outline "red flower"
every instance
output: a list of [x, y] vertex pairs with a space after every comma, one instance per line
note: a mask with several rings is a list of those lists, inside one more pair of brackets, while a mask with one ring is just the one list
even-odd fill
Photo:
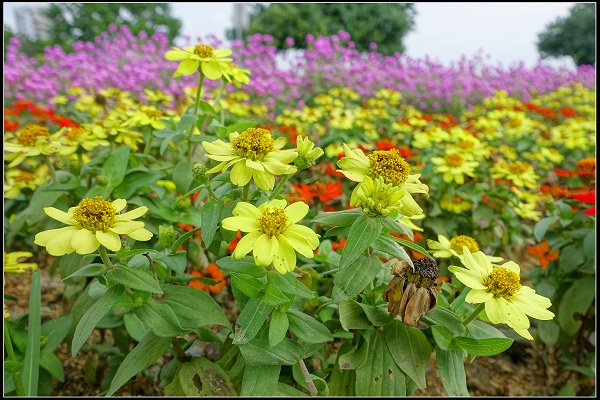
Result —
[[329, 176], [338, 177], [344, 177], [344, 175], [336, 170], [335, 166], [331, 163], [324, 163], [324, 167], [325, 169], [324, 173]]
[[313, 185], [313, 190], [318, 197], [321, 202], [327, 203], [341, 196], [343, 192], [342, 183], [341, 181], [332, 181], [325, 184], [318, 182]]
[[5, 118], [4, 121], [4, 130], [7, 131], [14, 131], [18, 130], [19, 126], [19, 122], [17, 121], [13, 121]]
[[229, 243], [228, 248], [228, 250], [231, 254], [234, 251], [238, 243], [241, 239], [242, 238], [241, 231], [238, 231], [234, 239]]
[[562, 107], [560, 111], [563, 116], [568, 118], [572, 117], [576, 114], [576, 110], [574, 108], [568, 107]]

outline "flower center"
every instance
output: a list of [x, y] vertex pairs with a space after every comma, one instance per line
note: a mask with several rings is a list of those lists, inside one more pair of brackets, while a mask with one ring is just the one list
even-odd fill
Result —
[[35, 175], [30, 172], [26, 171], [22, 171], [14, 178], [15, 182], [20, 182], [29, 183], [35, 181]]
[[576, 164], [578, 168], [582, 171], [589, 172], [594, 172], [595, 168], [596, 161], [595, 157], [589, 157], [578, 161]]
[[116, 210], [110, 201], [105, 200], [100, 196], [96, 196], [94, 199], [88, 198], [83, 199], [73, 213], [73, 217], [77, 223], [86, 229], [93, 232], [100, 231], [106, 231], [114, 222], [117, 214]]
[[162, 112], [160, 110], [146, 109], [142, 111], [151, 119], [157, 119], [163, 116]]
[[406, 272], [409, 283], [413, 283], [419, 287], [429, 288], [433, 286], [438, 275], [438, 269], [436, 261], [427, 257], [421, 259], [413, 260], [413, 264], [415, 268], [414, 272], [409, 269]]
[[263, 160], [266, 155], [274, 149], [274, 141], [272, 138], [271, 134], [268, 130], [261, 128], [249, 128], [244, 131], [236, 138], [231, 141], [231, 145], [236, 155], [254, 160]]
[[32, 146], [36, 144], [38, 137], [42, 137], [49, 138], [50, 135], [48, 129], [44, 127], [38, 125], [28, 124], [19, 131], [19, 135], [17, 141], [20, 145]]
[[202, 58], [212, 58], [213, 56], [213, 50], [214, 50], [212, 46], [204, 44], [199, 44], [195, 46], [194, 51], [195, 54]]
[[519, 289], [521, 287], [519, 275], [514, 272], [504, 268], [498, 267], [494, 267], [490, 275], [485, 278], [483, 283], [487, 287], [487, 291], [493, 294], [494, 299], [499, 297], [508, 298], [515, 294]]
[[283, 233], [288, 222], [287, 216], [283, 208], [268, 208], [263, 211], [262, 215], [259, 219], [259, 223], [261, 231], [265, 234], [271, 236], [275, 236]]
[[410, 171], [410, 166], [403, 157], [401, 157], [397, 149], [392, 149], [388, 150], [377, 150], [368, 155], [369, 161], [369, 174], [373, 177], [383, 177], [385, 183], [390, 183], [396, 185], [406, 182]]
[[453, 167], [457, 167], [463, 164], [464, 160], [464, 159], [460, 154], [456, 153], [450, 153], [445, 156], [444, 159], [447, 165]]
[[465, 235], [460, 235], [453, 237], [450, 241], [450, 248], [460, 254], [462, 254], [463, 246], [467, 247], [471, 253], [477, 252], [479, 249], [478, 243], [472, 237]]
[[467, 140], [462, 140], [457, 143], [458, 147], [465, 149], [469, 149], [474, 147], [474, 142]]
[[531, 166], [527, 163], [523, 162], [516, 162], [508, 165], [508, 168], [511, 173], [518, 175], [520, 175], [524, 173], [529, 170]]
[[77, 138], [78, 137], [82, 135], [83, 131], [83, 129], [79, 128], [68, 128], [64, 136], [65, 136], [65, 138], [71, 141], [75, 141]]

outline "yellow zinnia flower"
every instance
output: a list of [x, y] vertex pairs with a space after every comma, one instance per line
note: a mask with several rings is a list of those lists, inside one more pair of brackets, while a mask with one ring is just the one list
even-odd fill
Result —
[[447, 151], [444, 157], [432, 157], [431, 161], [438, 166], [434, 167], [434, 172], [443, 173], [443, 178], [444, 182], [450, 183], [454, 182], [458, 184], [463, 184], [465, 181], [464, 175], [475, 177], [475, 168], [479, 165], [478, 162], [466, 159], [463, 155], [455, 151]]
[[531, 164], [524, 162], [519, 162], [507, 163], [505, 160], [501, 159], [492, 167], [492, 178], [499, 178], [506, 179], [516, 185], [521, 187], [534, 188], [536, 187], [539, 179], [539, 176], [535, 174], [534, 170]]
[[314, 148], [314, 143], [307, 137], [303, 137], [299, 135], [297, 138], [297, 150], [298, 156], [295, 160], [294, 163], [297, 168], [301, 170], [308, 168], [315, 164], [315, 161], [324, 154], [324, 150], [319, 147]]
[[440, 208], [444, 210], [459, 214], [469, 210], [472, 208], [472, 201], [466, 200], [461, 197], [457, 195], [451, 196], [446, 193], [441, 196], [440, 202]]
[[356, 187], [351, 196], [350, 205], [355, 207], [359, 206], [363, 208], [367, 214], [374, 216], [387, 216], [393, 212], [408, 216], [423, 214], [423, 211], [406, 190], [400, 187], [385, 183], [383, 177], [378, 177], [372, 180], [369, 176], [365, 176], [363, 181]]
[[231, 49], [214, 49], [211, 45], [199, 44], [193, 47], [189, 46], [183, 47], [183, 50], [175, 47], [165, 53], [165, 58], [169, 60], [174, 60], [181, 61], [173, 76], [175, 77], [191, 75], [200, 68], [201, 72], [210, 80], [218, 80], [223, 76], [229, 81], [229, 74], [231, 70], [228, 64], [232, 61], [232, 57], [228, 57], [231, 53]]
[[222, 227], [226, 230], [248, 232], [238, 243], [231, 257], [238, 259], [242, 258], [252, 251], [256, 265], [268, 266], [272, 263], [276, 270], [281, 274], [293, 271], [296, 265], [296, 251], [308, 258], [312, 258], [315, 250], [319, 245], [319, 235], [306, 226], [296, 224], [310, 211], [308, 205], [302, 202], [296, 202], [288, 205], [285, 200], [273, 200], [258, 207], [246, 202], [239, 202], [231, 213], [235, 216], [226, 218], [222, 222]]
[[238, 186], [245, 186], [253, 178], [259, 188], [265, 190], [273, 190], [275, 181], [275, 175], [291, 174], [297, 171], [297, 167], [289, 165], [297, 156], [297, 151], [292, 149], [283, 150], [286, 141], [285, 137], [273, 140], [270, 131], [260, 128], [249, 128], [241, 133], [233, 132], [229, 135], [230, 143], [226, 143], [221, 140], [201, 143], [209, 158], [221, 162], [206, 173], [213, 173], [226, 170], [233, 166], [230, 177], [232, 183]]
[[113, 251], [119, 251], [121, 247], [120, 235], [126, 235], [138, 241], [147, 241], [153, 236], [151, 232], [144, 228], [144, 223], [140, 221], [132, 221], [148, 212], [148, 208], [143, 206], [122, 214], [118, 213], [128, 205], [125, 199], [117, 199], [112, 202], [105, 200], [100, 195], [93, 198], [84, 198], [77, 207], [71, 207], [66, 213], [53, 207], [44, 207], [44, 213], [53, 218], [70, 226], [44, 231], [36, 234], [34, 243], [41, 246], [45, 246], [48, 253], [54, 256], [61, 256], [75, 251], [79, 254], [87, 254], [95, 252], [102, 245]]
[[[462, 262], [464, 256], [463, 251], [465, 247], [472, 252], [476, 252], [479, 251], [479, 245], [476, 240], [469, 236], [465, 235], [458, 235], [449, 240], [444, 236], [440, 234], [437, 241], [429, 239], [427, 240], [427, 244], [430, 250], [435, 250], [431, 255], [436, 258], [450, 258], [454, 256], [458, 257]], [[503, 261], [503, 257], [497, 257], [486, 255], [486, 256], [490, 262], [499, 262]]]
[[513, 260], [498, 266], [493, 266], [487, 256], [479, 251], [473, 255], [465, 245], [463, 252], [464, 257], [461, 261], [466, 268], [462, 268], [450, 265], [449, 269], [462, 283], [471, 288], [464, 301], [472, 304], [485, 303], [485, 311], [488, 318], [493, 324], [505, 323], [520, 335], [532, 341], [534, 339], [528, 331], [530, 324], [528, 316], [542, 320], [551, 320], [555, 314], [546, 309], [551, 306], [551, 301], [546, 297], [536, 294], [534, 289], [520, 284], [520, 268]]
[[6, 172], [6, 183], [4, 187], [4, 197], [8, 199], [14, 199], [20, 194], [23, 189], [29, 189], [34, 190], [46, 183], [49, 179], [49, 169], [46, 164], [42, 164], [34, 171], [30, 171], [22, 169], [11, 169]]
[[8, 166], [9, 168], [18, 165], [28, 157], [58, 153], [62, 155], [60, 146], [54, 141], [53, 141], [47, 128], [45, 127], [33, 124], [28, 124], [15, 133], [10, 132], [5, 134], [4, 150], [8, 152], [6, 159], [12, 161]]
[[18, 252], [12, 252], [8, 253], [4, 252], [4, 272], [15, 273], [24, 273], [27, 269], [36, 270], [38, 267], [36, 263], [23, 263], [18, 260], [24, 258], [29, 258], [34, 255], [30, 252], [24, 252], [20, 251]]
[[76, 152], [78, 148], [82, 148], [87, 151], [90, 151], [99, 146], [108, 146], [111, 144], [106, 140], [107, 136], [106, 132], [101, 129], [96, 128], [97, 125], [84, 124], [80, 127], [62, 127], [55, 135], [58, 140], [61, 140], [62, 144], [67, 148], [65, 155], [71, 154]]

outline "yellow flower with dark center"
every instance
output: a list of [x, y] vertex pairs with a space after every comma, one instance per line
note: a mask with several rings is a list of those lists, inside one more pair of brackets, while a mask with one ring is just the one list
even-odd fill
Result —
[[518, 162], [508, 163], [501, 158], [494, 166], [492, 169], [492, 178], [499, 178], [508, 180], [517, 186], [521, 187], [534, 188], [538, 185], [539, 176], [535, 174], [533, 167], [529, 163], [523, 162]]
[[27, 189], [34, 190], [46, 183], [49, 179], [49, 170], [47, 164], [41, 164], [36, 170], [31, 171], [20, 169], [11, 169], [6, 172], [6, 183], [4, 187], [4, 197], [8, 199], [16, 198], [21, 192], [22, 190]]
[[43, 155], [48, 155], [56, 153], [63, 155], [64, 149], [62, 152], [59, 145], [53, 141], [47, 128], [39, 125], [31, 124], [27, 124], [23, 128], [16, 132], [7, 132], [5, 135], [4, 150], [10, 153], [5, 156], [7, 160], [11, 161], [8, 167], [13, 167], [21, 163], [28, 157]]
[[106, 140], [107, 136], [105, 131], [101, 129], [93, 129], [93, 125], [84, 124], [80, 127], [66, 127], [62, 128], [55, 134], [56, 140], [61, 141], [63, 146], [70, 149], [68, 155], [76, 152], [78, 148], [82, 148], [87, 151], [90, 151], [99, 146], [108, 146], [111, 144]]
[[24, 263], [18, 260], [26, 258], [30, 258], [34, 255], [30, 252], [25, 252], [19, 251], [17, 252], [4, 252], [4, 272], [13, 273], [23, 273], [28, 271], [26, 270], [36, 270], [39, 266], [35, 263]]
[[472, 209], [472, 201], [466, 200], [461, 197], [457, 195], [451, 196], [445, 193], [440, 200], [440, 208], [454, 213], [459, 214]]
[[397, 149], [392, 149], [388, 150], [381, 150], [375, 151], [368, 156], [369, 162], [369, 175], [376, 177], [383, 177], [385, 182], [399, 185], [406, 182], [410, 171], [410, 167], [403, 157], [401, 157]]
[[291, 174], [297, 171], [296, 167], [288, 164], [294, 161], [297, 156], [297, 151], [293, 149], [282, 149], [286, 142], [286, 138], [273, 139], [269, 131], [261, 128], [249, 128], [242, 133], [232, 132], [229, 138], [231, 143], [226, 143], [221, 140], [217, 140], [213, 142], [202, 142], [202, 146], [208, 154], [208, 158], [219, 161], [218, 165], [207, 171], [208, 174], [226, 170], [233, 166], [230, 176], [231, 182], [238, 186], [245, 186], [253, 178], [259, 188], [265, 190], [273, 190], [275, 182], [275, 175]]
[[[437, 241], [429, 239], [427, 241], [427, 245], [430, 250], [436, 250], [432, 252], [432, 256], [436, 258], [449, 258], [455, 256], [462, 260], [463, 256], [463, 249], [466, 248], [472, 252], [476, 252], [480, 250], [479, 245], [475, 239], [466, 235], [458, 235], [449, 240], [444, 236], [440, 234]], [[497, 257], [486, 255], [487, 258], [492, 262], [499, 262], [503, 261], [503, 257]]]
[[231, 53], [231, 49], [215, 49], [211, 46], [206, 44], [198, 44], [195, 46], [187, 46], [182, 49], [175, 47], [165, 53], [165, 58], [169, 60], [174, 60], [181, 61], [173, 76], [176, 77], [190, 75], [199, 70], [210, 80], [217, 80], [224, 76], [230, 82], [230, 73], [231, 69], [229, 65], [233, 58], [228, 57]]
[[455, 182], [458, 184], [462, 184], [465, 182], [464, 175], [475, 177], [475, 169], [479, 164], [475, 161], [467, 160], [464, 156], [457, 152], [451, 151], [447, 151], [444, 157], [432, 157], [431, 161], [437, 165], [434, 169], [435, 172], [443, 173], [443, 181], [449, 183]]
[[45, 246], [49, 254], [59, 256], [71, 253], [75, 251], [79, 254], [87, 254], [95, 252], [101, 244], [112, 251], [119, 251], [121, 247], [120, 235], [126, 235], [138, 241], [147, 241], [153, 236], [151, 232], [144, 228], [144, 222], [133, 220], [145, 214], [149, 209], [143, 206], [122, 214], [118, 213], [127, 206], [126, 199], [117, 199], [112, 202], [105, 200], [100, 196], [83, 199], [77, 207], [71, 207], [66, 213], [53, 207], [44, 207], [44, 213], [53, 218], [70, 226], [44, 231], [36, 234], [34, 243], [41, 246]]
[[258, 266], [268, 266], [272, 264], [279, 273], [283, 274], [293, 271], [296, 265], [296, 251], [308, 258], [312, 258], [315, 250], [319, 245], [319, 235], [306, 226], [296, 224], [310, 211], [308, 205], [302, 202], [297, 202], [287, 205], [286, 200], [273, 200], [258, 207], [246, 202], [239, 202], [232, 212], [233, 216], [224, 219], [221, 224], [225, 230], [248, 232], [238, 243], [232, 255], [235, 259], [243, 258], [252, 250], [255, 262]]
[[547, 309], [552, 305], [549, 299], [536, 293], [533, 289], [520, 283], [520, 268], [513, 260], [498, 266], [494, 266], [486, 255], [479, 251], [473, 255], [465, 245], [463, 252], [462, 264], [467, 268], [462, 268], [450, 265], [449, 269], [460, 281], [471, 289], [464, 300], [472, 304], [484, 303], [486, 316], [493, 324], [505, 323], [520, 335], [530, 340], [534, 339], [528, 331], [530, 324], [528, 316], [542, 320], [551, 320], [555, 315]]

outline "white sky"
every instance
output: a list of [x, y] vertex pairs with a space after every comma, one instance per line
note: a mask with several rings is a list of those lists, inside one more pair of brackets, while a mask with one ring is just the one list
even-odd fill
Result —
[[[528, 65], [533, 64], [539, 59], [535, 44], [538, 35], [547, 24], [559, 17], [568, 15], [568, 8], [577, 3], [416, 3], [417, 12], [415, 29], [406, 36], [405, 41], [408, 55], [417, 57], [427, 55], [446, 64], [459, 58], [464, 54], [469, 56], [481, 49], [490, 57], [490, 61], [500, 61], [505, 65], [522, 60]], [[194, 38], [212, 33], [225, 40], [225, 30], [232, 26], [233, 3], [172, 3], [173, 14], [182, 20], [183, 24], [182, 34], [188, 35]], [[32, 5], [41, 5], [46, 3], [5, 3], [3, 4], [4, 12], [4, 22], [14, 27], [14, 8], [25, 4]], [[573, 65], [568, 57], [551, 63], [553, 65]]]

